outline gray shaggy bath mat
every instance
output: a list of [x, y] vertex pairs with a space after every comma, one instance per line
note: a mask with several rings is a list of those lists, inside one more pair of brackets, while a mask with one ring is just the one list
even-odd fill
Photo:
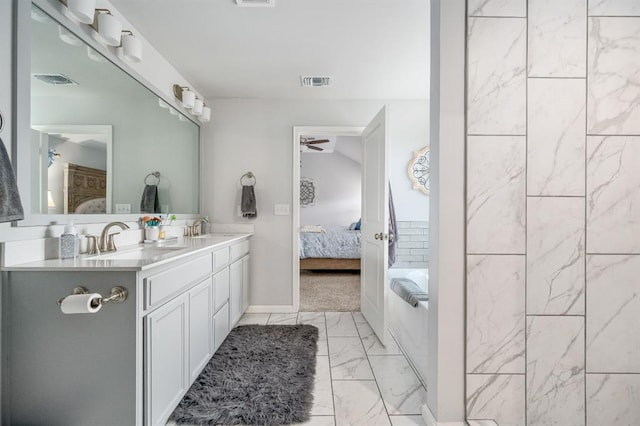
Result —
[[272, 425], [296, 423], [308, 420], [312, 404], [318, 334], [318, 329], [310, 325], [247, 325], [234, 328], [188, 391], [170, 418], [178, 424], [201, 425]]

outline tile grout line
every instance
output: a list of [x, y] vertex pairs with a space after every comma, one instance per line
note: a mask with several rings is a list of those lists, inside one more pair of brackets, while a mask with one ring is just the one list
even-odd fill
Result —
[[337, 418], [336, 411], [335, 396], [333, 384], [333, 378], [331, 368], [331, 358], [329, 346], [329, 339], [327, 321], [326, 316], [326, 312], [322, 312], [322, 316], [325, 329], [325, 337], [327, 348], [327, 360], [329, 367], [329, 379], [331, 391], [331, 401], [333, 414], [334, 426], [337, 425]]
[[[358, 338], [361, 346], [364, 352], [367, 363], [372, 373], [373, 378], [376, 385], [376, 389], [378, 390], [379, 397], [382, 402], [389, 424], [391, 424], [391, 420], [389, 415], [389, 411], [386, 403], [383, 397], [382, 393], [372, 366], [369, 359], [366, 349], [362, 341], [362, 337], [356, 323], [353, 313], [351, 313], [351, 319], [353, 322], [355, 327], [358, 334]], [[374, 334], [375, 336], [375, 331]]]

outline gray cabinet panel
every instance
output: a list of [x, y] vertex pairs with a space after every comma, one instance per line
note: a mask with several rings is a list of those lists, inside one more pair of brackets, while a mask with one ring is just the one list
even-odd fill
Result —
[[189, 292], [189, 362], [190, 382], [196, 379], [199, 374], [209, 360], [212, 354], [212, 342], [211, 323], [209, 319], [213, 313], [212, 308], [212, 279], [209, 278], [194, 288]]
[[183, 294], [147, 316], [145, 322], [147, 340], [146, 363], [146, 414], [145, 423], [149, 425], [164, 425], [167, 419], [180, 400], [187, 387], [187, 344], [188, 320], [187, 316], [189, 299], [187, 294]]

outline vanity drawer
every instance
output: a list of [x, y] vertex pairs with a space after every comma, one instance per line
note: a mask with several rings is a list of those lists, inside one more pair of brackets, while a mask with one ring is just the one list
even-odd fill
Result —
[[220, 249], [213, 252], [213, 258], [214, 272], [228, 265], [230, 261], [229, 246], [224, 248]]
[[213, 301], [214, 310], [212, 311], [216, 312], [228, 301], [230, 293], [230, 271], [228, 267], [213, 275], [213, 284], [214, 288], [213, 293], [214, 303]]
[[244, 240], [240, 242], [231, 246], [230, 248], [231, 258], [231, 263], [239, 259], [248, 253], [250, 248], [249, 240]]
[[176, 266], [170, 269], [149, 277], [144, 280], [145, 296], [145, 308], [147, 309], [167, 299], [171, 296], [176, 294], [192, 284], [201, 280], [213, 272], [211, 253]]

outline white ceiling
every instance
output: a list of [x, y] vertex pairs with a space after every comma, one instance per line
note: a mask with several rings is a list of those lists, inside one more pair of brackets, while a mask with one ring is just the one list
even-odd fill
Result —
[[[276, 0], [274, 8], [238, 8], [233, 0], [110, 0], [138, 31], [206, 97], [210, 98], [343, 99], [427, 99], [429, 75], [429, 0]], [[334, 85], [329, 88], [301, 88], [300, 75], [334, 76]]]

